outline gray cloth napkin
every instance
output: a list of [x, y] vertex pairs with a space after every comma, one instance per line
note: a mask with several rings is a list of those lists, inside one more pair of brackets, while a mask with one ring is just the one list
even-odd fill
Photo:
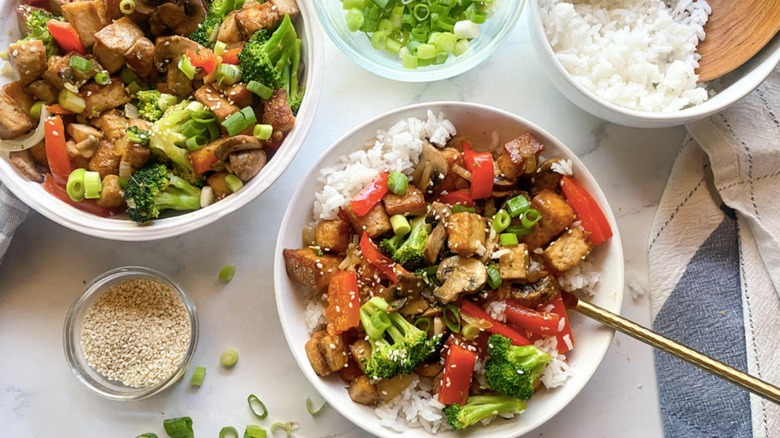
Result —
[[[654, 328], [662, 334], [776, 385], [780, 384], [780, 205], [780, 72], [780, 66], [756, 91], [724, 112], [687, 126], [690, 135], [681, 148], [654, 220], [649, 244], [650, 286]], [[661, 411], [666, 435], [670, 437], [777, 437], [780, 430], [780, 407], [662, 352], [655, 352]]]
[[3, 259], [16, 229], [23, 221], [29, 212], [29, 208], [15, 197], [1, 182], [0, 185], [0, 263]]

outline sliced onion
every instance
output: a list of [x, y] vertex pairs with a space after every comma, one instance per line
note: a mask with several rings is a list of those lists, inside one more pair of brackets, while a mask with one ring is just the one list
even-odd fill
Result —
[[7, 152], [12, 152], [26, 150], [36, 145], [45, 139], [45, 121], [50, 115], [45, 104], [41, 109], [41, 113], [38, 126], [34, 131], [24, 136], [14, 139], [0, 141], [0, 151]]
[[130, 119], [134, 119], [139, 118], [137, 107], [134, 105], [129, 103], [127, 105], [126, 103], [124, 110], [125, 114], [125, 118], [126, 117]]
[[201, 209], [206, 207], [214, 202], [215, 196], [213, 190], [211, 186], [204, 186], [201, 190], [200, 203]]
[[478, 318], [476, 318], [466, 313], [461, 313], [460, 315], [464, 322], [470, 325], [478, 328], [482, 330], [491, 328], [494, 325], [488, 321]]

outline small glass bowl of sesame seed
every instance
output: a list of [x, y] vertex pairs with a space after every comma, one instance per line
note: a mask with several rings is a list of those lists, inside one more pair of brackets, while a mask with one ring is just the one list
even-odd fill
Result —
[[113, 400], [138, 400], [154, 395], [171, 386], [183, 376], [196, 348], [198, 336], [198, 326], [195, 306], [179, 285], [162, 273], [145, 267], [129, 266], [107, 271], [92, 280], [68, 311], [64, 329], [64, 348], [67, 361], [79, 381], [98, 394]]

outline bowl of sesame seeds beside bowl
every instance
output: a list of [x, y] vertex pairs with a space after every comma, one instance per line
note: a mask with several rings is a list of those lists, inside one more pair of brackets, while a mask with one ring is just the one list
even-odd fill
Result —
[[780, 62], [780, 34], [776, 35], [761, 51], [735, 71], [710, 82], [698, 83], [695, 69], [698, 65], [696, 50], [699, 40], [706, 37], [706, 23], [711, 9], [705, 0], [627, 0], [613, 1], [529, 0], [528, 16], [531, 40], [546, 75], [566, 98], [590, 114], [617, 124], [645, 128], [676, 126], [702, 119], [725, 109], [758, 87]]
[[197, 346], [198, 326], [195, 305], [185, 293], [172, 279], [157, 271], [145, 267], [129, 266], [110, 270], [93, 279], [70, 308], [66, 317], [63, 337], [65, 354], [69, 365], [79, 381], [99, 395], [116, 400], [137, 400], [152, 396], [171, 386], [184, 375]]

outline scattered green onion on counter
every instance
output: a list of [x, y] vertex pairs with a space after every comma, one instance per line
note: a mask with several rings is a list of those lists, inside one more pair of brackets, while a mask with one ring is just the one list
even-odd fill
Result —
[[291, 421], [289, 422], [273, 422], [270, 428], [272, 434], [277, 430], [284, 430], [287, 438], [291, 436], [292, 431], [297, 428], [297, 424]]
[[154, 433], [145, 433], [143, 434], [139, 435], [135, 438], [158, 438], [158, 435]]
[[[268, 411], [264, 403], [254, 394], [250, 394], [247, 398], [247, 402], [251, 411], [257, 418], [261, 419], [265, 419], [268, 415]], [[258, 411], [255, 406], [256, 404], [259, 409]]]
[[324, 401], [320, 407], [316, 409], [314, 409], [312, 400], [308, 397], [307, 397], [306, 401], [306, 405], [307, 411], [310, 415], [315, 416], [319, 415], [328, 405], [327, 401]]
[[221, 268], [218, 277], [220, 281], [224, 282], [228, 282], [232, 280], [234, 276], [237, 268], [233, 265], [226, 265]]
[[239, 352], [235, 349], [226, 349], [221, 355], [220, 358], [220, 362], [223, 367], [229, 368], [234, 366], [238, 362], [239, 356]]
[[263, 427], [255, 425], [247, 425], [245, 431], [243, 438], [267, 438], [267, 432]]
[[206, 372], [206, 368], [201, 366], [197, 366], [194, 370], [190, 382], [191, 386], [201, 387], [204, 380]]
[[219, 434], [219, 438], [239, 438], [239, 436], [238, 432], [234, 427], [230, 426], [225, 426], [220, 430]]
[[164, 431], [172, 438], [194, 438], [194, 433], [192, 425], [192, 419], [189, 417], [180, 417], [176, 418], [166, 419], [163, 422]]

